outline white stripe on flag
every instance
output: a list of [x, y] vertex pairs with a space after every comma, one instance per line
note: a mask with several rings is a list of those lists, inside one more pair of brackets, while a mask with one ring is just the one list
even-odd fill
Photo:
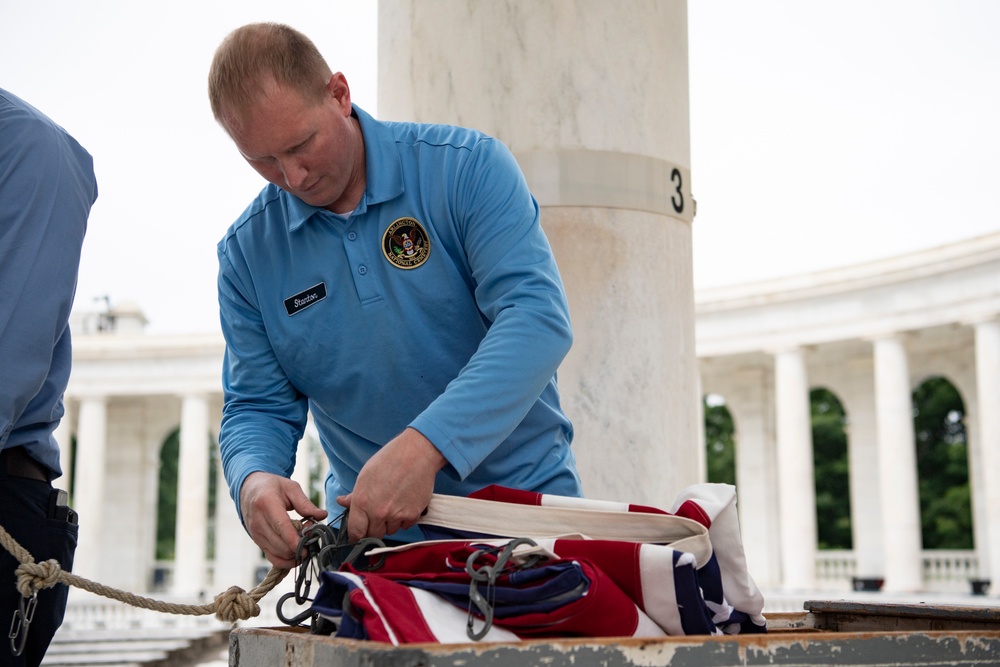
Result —
[[[466, 635], [467, 618], [467, 612], [458, 608], [435, 593], [414, 587], [409, 588], [429, 628], [440, 643], [464, 643], [473, 641]], [[487, 633], [480, 641], [515, 642], [521, 641], [519, 637], [511, 632], [494, 624]], [[476, 618], [474, 627], [477, 631], [483, 627], [483, 621]]]
[[391, 642], [394, 646], [399, 646], [400, 642], [388, 621], [388, 618], [369, 591], [363, 579], [359, 576], [349, 572], [338, 572], [337, 574], [345, 578], [355, 582], [379, 617], [388, 635]]

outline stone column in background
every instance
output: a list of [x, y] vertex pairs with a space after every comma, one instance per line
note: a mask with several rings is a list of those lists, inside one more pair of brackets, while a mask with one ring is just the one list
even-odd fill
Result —
[[68, 397], [63, 396], [64, 414], [55, 431], [54, 436], [59, 447], [60, 463], [63, 475], [53, 480], [53, 485], [72, 494], [71, 458], [72, 454], [72, 428], [74, 404]]
[[907, 592], [920, 590], [922, 586], [922, 545], [911, 388], [906, 351], [901, 337], [896, 334], [874, 339], [875, 395], [878, 447], [878, 469], [882, 524], [883, 551], [885, 560], [885, 579], [884, 590], [888, 592]]
[[814, 588], [817, 535], [815, 500], [814, 465], [810, 411], [809, 388], [803, 352], [800, 348], [777, 352], [775, 356], [775, 396], [779, 526], [780, 525], [782, 582], [785, 588], [791, 590], [806, 590]]
[[379, 15], [379, 118], [457, 124], [481, 129], [505, 142], [516, 156], [542, 209], [542, 223], [552, 245], [566, 286], [575, 333], [574, 347], [558, 373], [563, 404], [575, 427], [574, 447], [587, 496], [667, 506], [683, 487], [698, 481], [698, 402], [690, 228], [695, 206], [691, 197], [687, 26], [687, 2], [646, 0], [629, 2], [535, 0], [520, 2], [382, 0]]
[[209, 453], [209, 406], [207, 397], [202, 395], [188, 395], [183, 397], [182, 405], [178, 470], [178, 485], [173, 591], [175, 595], [189, 597], [207, 592], [206, 565]]
[[237, 513], [235, 505], [229, 497], [228, 489], [220, 473], [216, 506], [215, 527], [214, 594], [236, 585], [249, 592], [256, 584], [256, 568], [268, 565], [259, 549], [242, 526]]
[[736, 454], [736, 478], [740, 524], [748, 567], [759, 586], [773, 588], [781, 584], [780, 532], [778, 517], [777, 469], [774, 428], [775, 407], [771, 374], [762, 368], [752, 367], [740, 370], [733, 378], [738, 389], [726, 396], [727, 406], [734, 421]]
[[856, 564], [856, 575], [861, 578], [881, 578], [885, 576], [882, 532], [877, 430], [875, 406], [874, 372], [871, 358], [849, 360], [852, 382], [848, 399], [845, 403], [848, 415], [848, 451], [852, 538], [853, 548]]
[[979, 433], [978, 442], [978, 460], [982, 468], [982, 474], [977, 477], [982, 482], [980, 490], [972, 489], [976, 493], [983, 496], [982, 506], [985, 514], [985, 526], [977, 526], [977, 538], [985, 538], [985, 545], [977, 544], [981, 555], [980, 576], [991, 579], [993, 592], [1000, 589], [1000, 321], [992, 319], [975, 324], [976, 377], [978, 398]]
[[[299, 484], [305, 494], [310, 496], [311, 466], [313, 455], [312, 448], [315, 428], [311, 411], [307, 417], [307, 425], [302, 437], [297, 444], [295, 464], [292, 472], [291, 479]], [[318, 441], [315, 446], [319, 446]]]
[[[74, 560], [73, 572], [92, 581], [102, 581], [107, 578], [101, 575], [104, 567], [101, 560], [107, 555], [104, 548], [103, 528], [105, 464], [105, 455], [107, 443], [107, 397], [88, 396], [80, 398], [77, 437], [78, 448], [73, 501], [74, 507], [79, 515], [79, 534], [78, 545]], [[108, 563], [107, 567], [114, 567], [113, 563]]]

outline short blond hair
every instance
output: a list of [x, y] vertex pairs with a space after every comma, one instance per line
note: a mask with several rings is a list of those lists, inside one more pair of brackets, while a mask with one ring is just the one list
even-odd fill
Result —
[[312, 41], [302, 33], [286, 25], [275, 23], [253, 23], [235, 29], [224, 39], [215, 52], [208, 77], [209, 98], [213, 115], [218, 122], [228, 129], [239, 122], [264, 93], [264, 85], [270, 75], [276, 82], [298, 91], [308, 99], [321, 100], [325, 93], [325, 87], [332, 75], [332, 71]]

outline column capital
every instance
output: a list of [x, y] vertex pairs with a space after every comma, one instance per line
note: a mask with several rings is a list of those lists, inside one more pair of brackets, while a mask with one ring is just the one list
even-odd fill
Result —
[[806, 346], [793, 344], [770, 347], [763, 350], [765, 353], [773, 357], [785, 356], [793, 354], [799, 354], [804, 355], [806, 351]]
[[994, 312], [984, 312], [963, 318], [960, 322], [961, 325], [975, 328], [981, 325], [996, 324], [1000, 324], [1000, 313]]
[[64, 393], [64, 400], [71, 399], [75, 400], [81, 403], [86, 402], [107, 402], [111, 397], [110, 395], [102, 392], [90, 391], [85, 391], [71, 394], [68, 392]]
[[894, 340], [904, 343], [912, 337], [912, 332], [891, 329], [876, 332], [863, 337], [864, 340], [874, 344], [881, 341]]

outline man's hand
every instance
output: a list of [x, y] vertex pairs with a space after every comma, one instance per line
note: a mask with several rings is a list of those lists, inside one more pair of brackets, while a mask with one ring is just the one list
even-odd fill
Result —
[[433, 490], [436, 473], [448, 462], [430, 441], [415, 429], [408, 428], [383, 447], [363, 466], [353, 490], [350, 494], [336, 498], [339, 504], [350, 509], [348, 520], [349, 539], [354, 542], [364, 537], [382, 537], [413, 526], [429, 503]]
[[295, 510], [301, 517], [320, 521], [326, 518], [327, 512], [312, 503], [297, 483], [280, 476], [264, 472], [254, 472], [245, 479], [240, 491], [240, 507], [245, 525], [254, 542], [262, 549], [270, 562], [277, 567], [289, 570], [295, 566], [295, 551], [300, 539], [288, 515], [288, 510]]

